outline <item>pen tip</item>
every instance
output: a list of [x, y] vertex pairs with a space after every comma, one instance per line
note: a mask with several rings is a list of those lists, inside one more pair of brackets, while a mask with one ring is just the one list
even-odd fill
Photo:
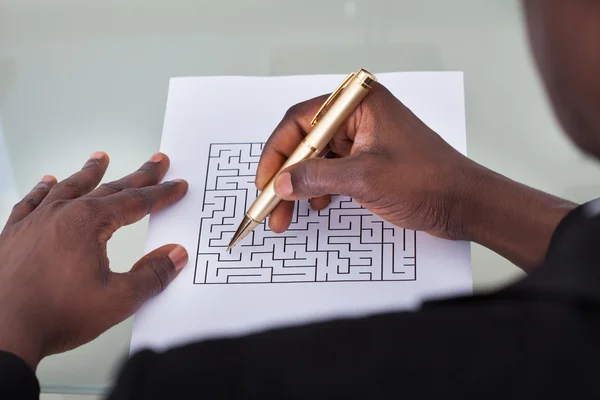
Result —
[[259, 223], [254, 220], [247, 215], [246, 214], [242, 222], [239, 226], [228, 245], [229, 250], [233, 249], [244, 237], [254, 230]]

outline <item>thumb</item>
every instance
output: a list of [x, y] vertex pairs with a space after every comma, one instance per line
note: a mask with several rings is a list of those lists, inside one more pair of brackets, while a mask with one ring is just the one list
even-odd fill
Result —
[[357, 197], [362, 183], [359, 178], [365, 165], [362, 155], [358, 153], [350, 156], [339, 158], [312, 158], [294, 165], [281, 172], [274, 182], [274, 189], [278, 196], [285, 200], [298, 200], [312, 198], [332, 194], [337, 194]]
[[123, 294], [126, 299], [130, 299], [133, 304], [128, 305], [135, 310], [145, 302], [165, 289], [178, 274], [188, 262], [188, 254], [184, 247], [174, 244], [170, 244], [161, 247], [151, 252], [140, 259], [132, 268], [129, 272], [119, 275], [122, 281], [118, 286], [120, 290], [125, 291]]

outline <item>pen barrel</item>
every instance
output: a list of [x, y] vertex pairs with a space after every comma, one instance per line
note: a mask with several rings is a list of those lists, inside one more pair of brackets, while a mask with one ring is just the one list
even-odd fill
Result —
[[260, 223], [268, 216], [281, 200], [276, 194], [274, 188], [274, 182], [279, 172], [290, 166], [318, 155], [318, 151], [315, 151], [304, 143], [298, 147], [286, 161], [274, 177], [270, 180], [251, 206], [247, 211], [247, 215], [255, 221]]
[[362, 75], [362, 70], [356, 77], [351, 80], [338, 96], [336, 100], [332, 102], [325, 114], [319, 119], [317, 124], [304, 140], [320, 153], [327, 146], [341, 126], [345, 123], [357, 108], [363, 99], [369, 94], [370, 88], [369, 83], [374, 80]]
[[377, 79], [367, 71], [362, 70], [354, 76], [337, 96], [326, 111], [318, 121], [316, 125], [268, 183], [248, 210], [247, 215], [257, 223], [262, 222], [273, 210], [281, 200], [276, 194], [274, 188], [274, 181], [281, 171], [293, 165], [310, 158], [318, 156], [327, 146], [341, 126], [345, 123], [361, 102], [367, 95], [371, 88], [369, 84]]

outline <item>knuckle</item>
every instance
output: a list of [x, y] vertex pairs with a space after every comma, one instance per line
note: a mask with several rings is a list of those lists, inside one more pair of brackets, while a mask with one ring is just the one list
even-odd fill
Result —
[[324, 194], [329, 186], [327, 182], [323, 181], [323, 176], [321, 172], [321, 165], [320, 160], [312, 159], [308, 159], [298, 165], [292, 173], [292, 176], [294, 191], [308, 195], [315, 195]]
[[74, 202], [74, 204], [75, 204], [86, 212], [95, 213], [100, 209], [100, 202], [98, 199], [94, 198], [87, 198]]
[[123, 193], [130, 197], [139, 204], [146, 213], [150, 212], [152, 205], [152, 198], [146, 190], [142, 189], [131, 188], [123, 189]]
[[284, 119], [293, 119], [297, 114], [298, 116], [301, 106], [302, 102], [289, 107], [284, 116]]
[[47, 193], [52, 187], [52, 185], [46, 182], [40, 182], [32, 189], [31, 194], [36, 193], [36, 194]]
[[310, 112], [314, 112], [314, 105], [318, 103], [318, 104], [322, 104], [325, 96], [320, 96], [322, 97], [318, 97], [292, 105], [285, 113], [284, 120], [293, 120], [295, 121], [300, 119], [300, 117], [306, 117]]
[[170, 204], [176, 201], [179, 196], [180, 191], [179, 188], [179, 184], [176, 182], [166, 182], [161, 185], [164, 187], [164, 190], [154, 192], [154, 196], [151, 196], [151, 203], [154, 203], [154, 201], [162, 201]]
[[365, 103], [366, 109], [375, 111], [376, 110], [386, 106], [392, 101], [400, 102], [385, 86], [384, 86], [377, 82], [374, 87], [367, 99]]
[[41, 199], [36, 196], [30, 195], [25, 198], [22, 201], [25, 208], [30, 209], [35, 209], [40, 203]]
[[27, 205], [25, 199], [18, 202], [13, 206], [12, 211], [15, 212], [19, 212], [27, 208]]
[[89, 199], [81, 199], [73, 201], [63, 200], [53, 202], [50, 206], [51, 211], [59, 213], [59, 218], [64, 229], [68, 231], [73, 231], [77, 236], [85, 238], [97, 237], [98, 233], [98, 223], [101, 212], [101, 208], [100, 203], [95, 199], [91, 198]]
[[162, 259], [150, 259], [148, 262], [148, 267], [153, 271], [156, 278], [153, 281], [152, 289], [155, 294], [160, 292], [164, 290], [171, 281], [171, 271], [172, 267], [167, 266], [167, 263]]
[[121, 192], [125, 195], [129, 197], [135, 198], [137, 201], [139, 197], [139, 193], [138, 189], [134, 188], [126, 188]]
[[387, 119], [382, 116], [382, 114], [388, 114], [391, 112], [390, 107], [393, 103], [399, 101], [394, 97], [390, 98], [390, 93], [382, 87], [382, 89], [372, 90], [365, 100], [366, 101], [361, 102], [354, 113], [349, 117], [347, 125], [355, 132], [364, 129], [370, 130], [377, 121]]
[[100, 190], [112, 193], [116, 193], [120, 191], [125, 189], [127, 187], [125, 183], [121, 180], [117, 180], [119, 181], [114, 181], [105, 183], [100, 186]]
[[304, 164], [301, 169], [301, 183], [305, 189], [311, 188], [315, 188], [319, 189], [322, 188], [322, 183], [320, 180], [321, 175], [319, 163], [314, 159], [308, 159]]
[[60, 189], [65, 197], [70, 198], [77, 197], [81, 195], [83, 191], [82, 182], [77, 178], [72, 177], [65, 180], [61, 185]]
[[60, 199], [62, 200], [58, 200], [52, 201], [49, 205], [48, 209], [49, 207], [50, 212], [57, 212], [63, 209], [69, 204], [72, 202], [69, 200]]

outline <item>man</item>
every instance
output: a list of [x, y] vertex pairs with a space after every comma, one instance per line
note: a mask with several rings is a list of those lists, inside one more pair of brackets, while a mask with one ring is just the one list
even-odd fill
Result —
[[[600, 322], [600, 214], [600, 204], [593, 202], [581, 207], [524, 186], [485, 169], [457, 153], [381, 86], [377, 85], [329, 146], [339, 158], [307, 161], [279, 175], [275, 188], [285, 200], [312, 198], [312, 207], [326, 207], [331, 193], [345, 193], [392, 223], [451, 239], [472, 240], [494, 250], [531, 273], [527, 279], [498, 293], [426, 304], [420, 311], [379, 315], [367, 318], [342, 320], [265, 332], [245, 337], [196, 343], [160, 354], [149, 351], [138, 353], [124, 366], [110, 399], [202, 398], [304, 398], [327, 397], [364, 398], [400, 397], [411, 398], [578, 398], [599, 396]], [[134, 313], [143, 302], [163, 289], [188, 262], [184, 248], [169, 244], [143, 257], [127, 274], [111, 273], [106, 256], [106, 242], [114, 231], [180, 199], [188, 188], [183, 180], [158, 184], [168, 167], [168, 157], [158, 153], [138, 171], [120, 180], [97, 187], [108, 165], [108, 156], [96, 152], [80, 172], [59, 183], [47, 176], [16, 206], [0, 238], [0, 398], [38, 398], [39, 388], [33, 371], [44, 356], [78, 347]], [[600, 0], [525, 0], [525, 8], [535, 56], [557, 114], [566, 132], [586, 153], [600, 157]], [[291, 108], [264, 148], [256, 180], [259, 188], [270, 178], [307, 131], [309, 119], [323, 100], [319, 97]], [[281, 203], [268, 221], [274, 231], [283, 231], [289, 225], [293, 202]]]

